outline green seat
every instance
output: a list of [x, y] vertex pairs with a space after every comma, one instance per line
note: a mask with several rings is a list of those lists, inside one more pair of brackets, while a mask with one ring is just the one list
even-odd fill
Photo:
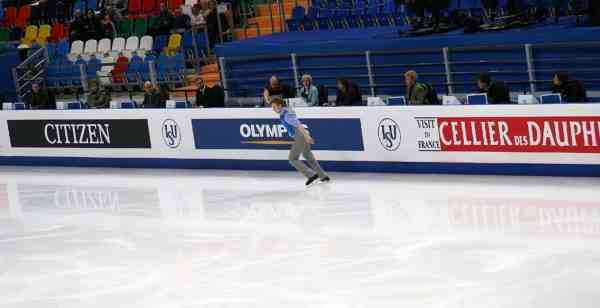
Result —
[[9, 29], [5, 28], [0, 28], [0, 42], [4, 42], [9, 41], [10, 37], [10, 33]]
[[141, 37], [145, 35], [146, 35], [147, 29], [147, 24], [146, 19], [136, 19], [134, 22], [134, 29], [132, 35], [135, 36]]
[[128, 37], [131, 35], [132, 29], [132, 21], [128, 19], [124, 19], [118, 23], [118, 36], [123, 37]]
[[148, 29], [151, 30], [155, 30], [158, 25], [159, 21], [159, 17], [155, 16], [153, 16], [149, 18], [148, 23]]

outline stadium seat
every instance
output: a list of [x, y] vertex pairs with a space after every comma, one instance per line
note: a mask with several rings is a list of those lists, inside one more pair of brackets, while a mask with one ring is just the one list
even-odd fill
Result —
[[179, 101], [171, 100], [167, 100], [166, 103], [166, 108], [169, 109], [180, 109], [189, 108], [189, 106], [187, 102], [185, 101]]
[[86, 0], [86, 8], [87, 10], [91, 10], [96, 11], [98, 8], [98, 0]]
[[127, 58], [131, 58], [131, 56], [133, 52], [138, 50], [139, 46], [139, 38], [136, 36], [132, 36], [127, 39], [124, 51], [123, 52], [124, 54]]
[[86, 41], [84, 50], [83, 55], [84, 60], [88, 61], [89, 60], [91, 55], [93, 54], [94, 56], [97, 52], [98, 50], [98, 41], [94, 39], [89, 39], [91, 40]]
[[136, 103], [132, 101], [111, 101], [110, 104], [110, 108], [113, 109], [131, 109], [136, 108]]
[[181, 47], [182, 40], [182, 36], [179, 34], [172, 34], [169, 38], [168, 44], [167, 47], [168, 55], [174, 55]]
[[184, 4], [184, 0], [168, 0], [168, 8], [172, 11], [176, 10], [176, 9], [181, 7], [182, 4]]
[[25, 35], [21, 41], [22, 44], [25, 44], [31, 47], [36, 40], [38, 35], [38, 27], [34, 25], [31, 25], [27, 27], [25, 31]]
[[306, 15], [304, 20], [302, 22], [302, 27], [304, 31], [312, 31], [316, 29], [317, 29], [316, 22], [317, 19], [319, 14], [319, 9], [315, 7], [310, 7]]
[[126, 40], [122, 37], [118, 37], [114, 39], [112, 43], [111, 56], [114, 57], [115, 57], [125, 49]]
[[545, 95], [541, 95], [540, 98], [540, 102], [543, 104], [561, 104], [562, 102], [562, 98], [560, 94], [547, 94]]
[[128, 3], [128, 13], [130, 17], [130, 18], [134, 18], [138, 17], [142, 15], [142, 0], [129, 0]]
[[102, 64], [100, 60], [94, 55], [92, 55], [86, 65], [87, 71], [87, 75], [89, 79], [95, 79], [97, 75], [97, 72], [101, 70]]
[[110, 53], [112, 45], [112, 43], [110, 39], [106, 38], [102, 39], [101, 39], [98, 44], [97, 57], [100, 58], [105, 57], [103, 56], [107, 53]]
[[118, 36], [125, 37], [129, 37], [132, 31], [132, 20], [126, 18], [122, 20], [118, 23], [118, 24], [117, 30]]
[[321, 9], [320, 12], [318, 19], [317, 17], [318, 29], [321, 30], [329, 30], [333, 28], [331, 19], [334, 17], [334, 11], [330, 9]]
[[75, 61], [80, 54], [81, 56], [84, 52], [84, 42], [80, 40], [76, 40], [78, 41], [74, 41], [71, 45], [70, 53], [69, 53], [68, 57], [71, 62], [75, 62]]
[[297, 21], [302, 21], [305, 17], [306, 13], [305, 8], [301, 6], [297, 6], [292, 10], [292, 14], [291, 19]]
[[146, 35], [148, 29], [147, 26], [147, 20], [144, 18], [140, 19], [136, 19], [133, 23], [134, 26], [133, 27], [132, 35], [139, 37]]
[[57, 56], [64, 57], [66, 57], [69, 51], [69, 42], [66, 40], [63, 40], [59, 41], [56, 48], [56, 52]]
[[63, 24], [59, 23], [54, 23], [51, 28], [51, 32], [48, 41], [53, 42], [57, 42], [63, 38], [65, 37], [65, 28]]
[[163, 82], [168, 81], [169, 61], [169, 57], [163, 54], [161, 54], [157, 59], [155, 62], [156, 73], [158, 81]]
[[488, 103], [488, 99], [487, 94], [469, 94], [471, 95], [467, 95], [467, 104], [470, 105], [487, 105]]
[[12, 26], [16, 24], [17, 17], [18, 11], [16, 7], [7, 7], [5, 10], [5, 15], [3, 21], [3, 26]]
[[155, 0], [143, 0], [142, 7], [142, 11], [145, 16], [150, 16], [156, 14], [157, 8], [158, 10], [157, 1]]
[[207, 46], [208, 40], [205, 33], [203, 32], [199, 32], [201, 33], [196, 33], [195, 37], [196, 41], [196, 45], [200, 53], [205, 50], [206, 50]]
[[144, 66], [143, 60], [139, 57], [133, 57], [129, 63], [128, 68], [126, 74], [126, 76], [128, 83], [136, 83], [141, 86], [143, 82], [141, 78], [141, 74], [140, 74], [143, 69], [143, 64]]
[[39, 26], [38, 35], [36, 40], [37, 44], [41, 46], [45, 46], [48, 41], [51, 34], [51, 26], [47, 24]]
[[21, 6], [18, 13], [17, 18], [15, 22], [15, 25], [20, 28], [24, 28], [28, 23], [29, 19], [31, 15], [31, 6], [27, 5], [23, 6]]
[[9, 41], [10, 37], [10, 33], [9, 29], [4, 28], [0, 28], [0, 42], [4, 42]]
[[112, 71], [112, 79], [113, 83], [118, 84], [124, 83], [126, 81], [123, 75], [127, 72], [128, 68], [128, 63], [126, 59], [125, 58], [121, 58], [117, 60], [117, 62]]
[[138, 50], [138, 54], [143, 58], [147, 52], [148, 52], [152, 51], [153, 47], [153, 38], [150, 36], [143, 36], [140, 41]]

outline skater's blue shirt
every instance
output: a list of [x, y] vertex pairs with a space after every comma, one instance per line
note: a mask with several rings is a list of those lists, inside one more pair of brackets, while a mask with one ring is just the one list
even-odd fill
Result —
[[288, 135], [292, 138], [294, 138], [296, 133], [296, 129], [301, 125], [301, 123], [298, 119], [294, 111], [291, 110], [286, 107], [284, 107], [281, 112], [280, 115], [280, 120], [282, 124], [286, 128]]

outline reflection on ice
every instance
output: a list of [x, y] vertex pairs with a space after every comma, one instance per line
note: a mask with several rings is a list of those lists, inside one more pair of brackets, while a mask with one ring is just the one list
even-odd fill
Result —
[[33, 171], [16, 168], [0, 169], [0, 307], [357, 307], [594, 307], [600, 298], [595, 284], [600, 277], [600, 248], [597, 237], [600, 233], [600, 202], [597, 197], [598, 179], [560, 179], [538, 178], [336, 174], [334, 183], [306, 190], [294, 173], [245, 173], [241, 172], [44, 169]]

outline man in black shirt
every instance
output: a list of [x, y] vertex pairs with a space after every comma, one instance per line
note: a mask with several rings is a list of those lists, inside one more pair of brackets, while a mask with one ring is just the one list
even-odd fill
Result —
[[27, 100], [28, 105], [32, 109], [54, 109], [56, 108], [54, 100], [54, 96], [46, 90], [41, 88], [38, 83], [32, 83], [32, 91], [30, 95]]
[[197, 82], [198, 88], [196, 94], [196, 105], [205, 108], [225, 108], [224, 96], [224, 92], [222, 88], [218, 85], [213, 86], [212, 88], [207, 86], [201, 77]]
[[269, 84], [264, 88], [263, 95], [266, 103], [270, 105], [271, 97], [278, 97], [283, 99], [294, 98], [296, 93], [290, 87], [286, 85], [281, 83], [278, 77], [274, 75], [270, 79]]
[[166, 108], [166, 100], [162, 93], [151, 82], [147, 81], [144, 85], [145, 95], [144, 93], [143, 108]]
[[552, 91], [554, 93], [561, 94], [563, 101], [568, 102], [576, 103], [583, 102], [587, 102], [587, 95], [586, 90], [584, 86], [580, 81], [574, 80], [570, 80], [569, 75], [564, 72], [558, 72], [554, 74], [553, 80]]
[[483, 73], [478, 76], [477, 83], [481, 94], [482, 92], [487, 94], [489, 104], [510, 104], [510, 92], [508, 88], [504, 82], [498, 81], [492, 81], [490, 75], [486, 73]]

